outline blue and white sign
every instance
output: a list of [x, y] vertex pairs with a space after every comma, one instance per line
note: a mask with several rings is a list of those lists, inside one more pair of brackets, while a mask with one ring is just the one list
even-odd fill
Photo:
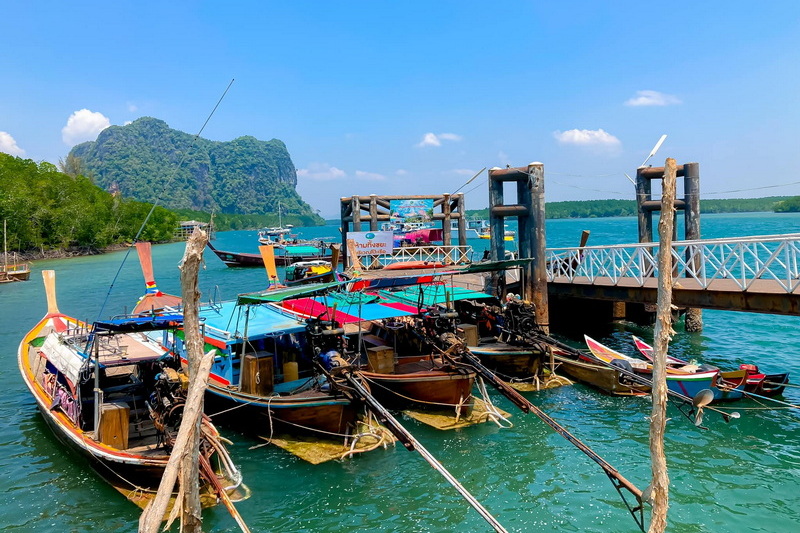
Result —
[[347, 238], [354, 241], [358, 255], [360, 256], [367, 255], [374, 255], [391, 254], [393, 250], [393, 231], [369, 231], [367, 232], [348, 232]]

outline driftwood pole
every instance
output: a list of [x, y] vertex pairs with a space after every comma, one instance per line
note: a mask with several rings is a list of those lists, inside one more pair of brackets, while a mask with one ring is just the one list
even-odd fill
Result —
[[666, 530], [667, 520], [669, 480], [664, 445], [664, 436], [666, 424], [667, 387], [666, 382], [666, 359], [669, 342], [673, 333], [671, 325], [672, 319], [672, 296], [673, 274], [671, 253], [674, 221], [677, 165], [674, 159], [668, 157], [666, 161], [663, 182], [662, 201], [658, 227], [659, 236], [658, 271], [657, 319], [654, 330], [654, 353], [652, 395], [653, 404], [650, 421], [650, 446], [652, 477], [650, 494], [652, 509], [649, 533], [660, 533]]
[[212, 352], [203, 355], [198, 314], [199, 291], [197, 287], [198, 272], [208, 238], [205, 232], [197, 228], [188, 240], [181, 268], [181, 282], [184, 307], [184, 328], [188, 353], [190, 384], [182, 421], [176, 440], [156, 496], [145, 509], [139, 520], [139, 533], [155, 533], [159, 530], [177, 479], [180, 473], [182, 500], [175, 503], [181, 506], [182, 532], [201, 532], [201, 508], [199, 496], [198, 469], [198, 445], [203, 404], [203, 397], [213, 359]]

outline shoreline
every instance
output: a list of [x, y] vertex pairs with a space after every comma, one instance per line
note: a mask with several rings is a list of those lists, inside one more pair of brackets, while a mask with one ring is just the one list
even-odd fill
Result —
[[30, 252], [8, 252], [8, 264], [17, 263], [25, 263], [39, 260], [60, 259], [98, 255], [123, 250], [133, 245], [129, 243], [121, 243], [102, 248], [86, 247], [73, 247], [64, 249], [44, 250]]

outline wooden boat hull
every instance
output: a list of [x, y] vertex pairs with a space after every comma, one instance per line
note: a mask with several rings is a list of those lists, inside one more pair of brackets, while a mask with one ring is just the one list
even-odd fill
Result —
[[282, 431], [305, 433], [324, 432], [339, 435], [345, 435], [351, 432], [361, 411], [347, 399], [318, 391], [312, 391], [284, 396], [256, 396], [243, 393], [211, 382], [207, 391], [207, 412], [211, 417], [218, 413], [226, 412], [226, 418], [236, 423], [241, 423], [249, 431], [263, 436], [271, 434], [273, 426], [279, 426]]
[[418, 363], [397, 366], [395, 373], [387, 374], [365, 371], [359, 372], [369, 382], [372, 395], [384, 405], [390, 408], [424, 407], [431, 409], [458, 409], [461, 415], [469, 414], [473, 406], [472, 389], [475, 378], [475, 373], [439, 366], [426, 370], [421, 369]]
[[[719, 373], [718, 371], [712, 371], [708, 372], [700, 372], [695, 374], [681, 375], [667, 374], [666, 381], [668, 389], [693, 399], [701, 390], [710, 389], [714, 393], [715, 401], [727, 396], [727, 393], [715, 387], [716, 380]], [[648, 379], [652, 379], [652, 373], [642, 373], [642, 375]]]
[[8, 265], [7, 268], [0, 267], [0, 283], [26, 281], [30, 279], [30, 270], [24, 265]]
[[225, 265], [231, 267], [264, 267], [264, 261], [260, 254], [234, 252], [219, 250], [213, 247], [210, 242], [206, 244], [220, 260], [222, 260]]
[[771, 397], [781, 395], [789, 382], [789, 373], [770, 374], [767, 374], [761, 384], [753, 390], [748, 390], [747, 386], [744, 387], [746, 391], [765, 396]]
[[470, 351], [477, 356], [486, 367], [501, 375], [522, 378], [530, 377], [538, 374], [542, 358], [545, 354], [540, 350], [511, 345], [497, 342], [482, 344], [476, 347], [469, 347]]
[[[264, 267], [264, 260], [260, 254], [219, 250], [208, 243], [208, 246], [218, 258], [224, 262], [227, 267]], [[331, 258], [331, 253], [321, 252], [319, 254], [305, 255], [276, 254], [274, 257], [276, 266], [287, 266], [297, 262], [319, 260], [327, 260]]]
[[559, 365], [557, 369], [573, 379], [615, 396], [643, 396], [649, 394], [650, 387], [633, 382], [618, 370], [596, 363], [574, 359], [565, 354], [554, 353], [554, 359]]

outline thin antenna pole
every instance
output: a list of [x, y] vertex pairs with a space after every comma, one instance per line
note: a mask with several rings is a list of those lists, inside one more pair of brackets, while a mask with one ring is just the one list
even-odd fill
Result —
[[452, 195], [457, 193], [463, 188], [469, 184], [473, 181], [485, 170], [486, 170], [486, 167], [484, 167], [480, 170], [466, 182], [463, 184], [450, 195]]

